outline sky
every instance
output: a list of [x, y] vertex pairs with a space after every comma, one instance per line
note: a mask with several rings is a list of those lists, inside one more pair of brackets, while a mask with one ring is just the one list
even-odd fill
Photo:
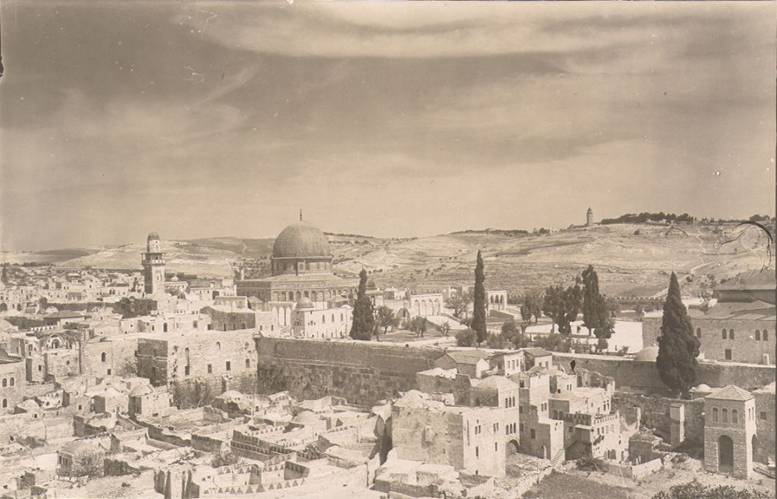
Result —
[[559, 227], [583, 223], [590, 205], [597, 219], [642, 211], [686, 212], [699, 217], [745, 218], [755, 213], [775, 214], [775, 8], [773, 3], [428, 3], [148, 2], [56, 2], [5, 0], [0, 5], [4, 74], [0, 80], [0, 249], [14, 251], [121, 244], [142, 241], [151, 230], [170, 240], [215, 236], [272, 237], [303, 212], [305, 220], [327, 231], [388, 236], [423, 236], [464, 229]]

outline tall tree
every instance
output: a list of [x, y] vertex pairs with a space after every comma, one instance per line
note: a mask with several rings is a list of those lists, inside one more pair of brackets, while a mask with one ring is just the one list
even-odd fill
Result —
[[475, 281], [473, 299], [473, 304], [474, 308], [473, 312], [472, 329], [476, 332], [478, 345], [487, 339], [486, 320], [486, 297], [484, 284], [485, 280], [484, 265], [480, 249], [477, 254], [475, 273]]
[[583, 322], [585, 326], [589, 331], [589, 335], [601, 322], [601, 318], [599, 314], [598, 298], [600, 294], [598, 280], [598, 275], [591, 264], [582, 272], [583, 288]]
[[545, 290], [542, 308], [542, 313], [551, 318], [552, 322], [552, 329], [551, 333], [555, 333], [555, 327], [561, 320], [561, 312], [563, 308], [562, 300], [563, 288], [557, 285], [552, 285]]
[[356, 299], [354, 306], [352, 322], [352, 327], [350, 333], [351, 338], [358, 340], [370, 340], [374, 327], [373, 305], [366, 293], [367, 283], [367, 273], [363, 268], [359, 275], [360, 279]]
[[671, 275], [669, 288], [663, 311], [661, 335], [658, 339], [659, 350], [656, 362], [656, 366], [663, 383], [676, 393], [680, 393], [683, 398], [689, 398], [689, 391], [696, 378], [695, 369], [697, 365], [697, 358], [700, 352], [700, 343], [693, 333], [693, 327], [685, 306], [682, 302], [679, 284], [674, 271]]

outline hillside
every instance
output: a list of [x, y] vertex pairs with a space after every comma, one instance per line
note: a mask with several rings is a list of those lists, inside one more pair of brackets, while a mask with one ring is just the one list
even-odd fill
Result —
[[[674, 227], [656, 224], [613, 224], [573, 228], [544, 235], [526, 234], [520, 231], [473, 230], [421, 238], [383, 239], [360, 235], [328, 234], [337, 272], [344, 274], [357, 274], [363, 266], [379, 286], [406, 285], [433, 288], [470, 283], [475, 255], [479, 248], [484, 252], [488, 287], [519, 292], [561, 281], [570, 281], [590, 263], [597, 268], [603, 290], [609, 294], [648, 296], [661, 293], [668, 281], [668, 275], [673, 269], [683, 278], [685, 292], [693, 292], [707, 274], [713, 274], [718, 281], [741, 272], [760, 269], [767, 262], [766, 237], [734, 225], [691, 224]], [[272, 240], [223, 237], [180, 241], [163, 241], [163, 250], [167, 253], [168, 271], [194, 273], [206, 276], [230, 276], [232, 265], [241, 258], [265, 258], [271, 254]], [[139, 269], [143, 245], [139, 243], [109, 248], [74, 250], [24, 255], [29, 260], [52, 262], [64, 266], [84, 266]]]

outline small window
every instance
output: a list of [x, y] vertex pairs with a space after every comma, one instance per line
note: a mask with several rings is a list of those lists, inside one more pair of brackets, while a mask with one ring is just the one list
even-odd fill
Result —
[[185, 376], [191, 375], [190, 374], [190, 366], [188, 365], [186, 365], [184, 369], [184, 372]]
[[738, 423], [738, 412], [735, 408], [733, 411], [732, 409], [732, 423]]
[[213, 370], [212, 372], [212, 364], [208, 364], [207, 367], [207, 372], [208, 374], [212, 374]]
[[760, 341], [760, 336], [761, 338], [760, 332], [761, 331], [756, 329], [755, 332], [755, 339], [756, 341]]
[[475, 450], [475, 456], [478, 457], [479, 457], [479, 449], [476, 445]]
[[107, 375], [109, 375], [109, 377], [112, 373], [112, 368], [111, 370], [110, 368], [106, 370]]
[[245, 362], [245, 367], [250, 369], [251, 365], [250, 359], [246, 359]]
[[9, 384], [9, 385], [13, 387], [15, 384], [15, 379], [14, 377], [10, 377]]
[[8, 381], [6, 378], [3, 378], [2, 381], [2, 387], [7, 387]]
[[725, 407], [723, 410], [722, 408], [722, 422], [724, 423], [728, 423], [728, 411]]
[[725, 328], [723, 328], [722, 331], [722, 339], [727, 339], [727, 332]]
[[531, 429], [530, 432], [531, 439], [536, 439], [536, 434], [535, 429]]
[[764, 341], [768, 341], [768, 330], [763, 330], [762, 335], [762, 340]]
[[718, 410], [717, 408], [713, 408], [712, 416], [714, 424], [718, 422]]
[[725, 353], [724, 351], [725, 356], [725, 360], [732, 360], [732, 350], [730, 349], [725, 349]]
[[767, 419], [767, 413], [765, 411], [761, 411], [760, 414], [760, 419], [765, 420]]
[[2, 402], [2, 408], [7, 408], [8, 404], [8, 403], [7, 399], [3, 399]]
[[733, 329], [729, 329], [728, 334], [729, 339], [731, 340], [735, 339], [734, 332], [734, 330]]
[[230, 371], [231, 369], [231, 363], [230, 361], [226, 361], [225, 365], [226, 371]]

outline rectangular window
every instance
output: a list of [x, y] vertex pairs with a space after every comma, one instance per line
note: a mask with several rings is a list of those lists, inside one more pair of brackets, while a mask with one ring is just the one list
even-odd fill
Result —
[[717, 408], [713, 408], [712, 419], [713, 417], [713, 422], [716, 423], [718, 422], [718, 410]]
[[732, 350], [730, 349], [725, 349], [724, 356], [725, 354], [725, 360], [732, 360]]
[[728, 423], [728, 410], [724, 408], [723, 410], [722, 408], [722, 422], [724, 423]]
[[475, 454], [476, 458], [479, 457], [479, 449], [476, 445], [475, 450]]
[[530, 432], [531, 439], [536, 439], [536, 434], [535, 429], [531, 429]]
[[212, 364], [208, 364], [207, 367], [207, 372], [208, 374], [212, 374]]
[[226, 361], [225, 365], [226, 371], [230, 371], [231, 369], [231, 363], [230, 361]]
[[760, 419], [765, 420], [767, 419], [767, 413], [763, 411], [761, 411], [760, 414]]
[[185, 366], [184, 374], [187, 376], [190, 375], [190, 366], [186, 365], [188, 366]]
[[250, 363], [251, 365], [250, 359], [246, 359], [245, 362], [245, 366], [246, 368], [250, 368], [251, 367]]

